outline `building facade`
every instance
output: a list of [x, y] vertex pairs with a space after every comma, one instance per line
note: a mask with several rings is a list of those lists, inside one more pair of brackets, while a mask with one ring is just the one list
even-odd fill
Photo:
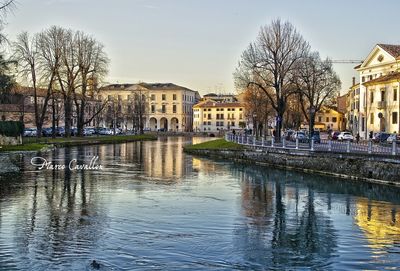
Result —
[[106, 86], [100, 89], [98, 98], [104, 101], [109, 101], [102, 115], [102, 126], [111, 128], [115, 126], [124, 130], [129, 129], [135, 129], [135, 115], [137, 115], [137, 106], [143, 107], [142, 114], [142, 121], [146, 130], [155, 131], [181, 131], [188, 132], [193, 130], [193, 105], [197, 103], [200, 98], [199, 92], [187, 88], [170, 83], [140, 83], [138, 84], [114, 84]]
[[[399, 102], [400, 62], [400, 45], [377, 44], [362, 63], [355, 68], [359, 75], [359, 95], [356, 87], [354, 97], [350, 96], [350, 100], [349, 104], [355, 104], [353, 112], [349, 113], [353, 116], [352, 128], [358, 130], [361, 137], [368, 138], [369, 133], [382, 131], [391, 133], [400, 131], [399, 116], [400, 109]], [[351, 93], [354, 90], [350, 89]]]
[[217, 132], [230, 130], [234, 129], [234, 130], [246, 128], [245, 109], [245, 104], [238, 102], [218, 102], [208, 99], [193, 106], [194, 131], [199, 132]]

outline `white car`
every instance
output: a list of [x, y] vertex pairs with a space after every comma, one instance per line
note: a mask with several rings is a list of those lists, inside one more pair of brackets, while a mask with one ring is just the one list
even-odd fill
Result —
[[345, 141], [349, 140], [347, 141], [353, 141], [354, 139], [353, 135], [349, 132], [341, 132], [338, 136], [338, 140], [340, 141], [344, 141], [347, 140]]

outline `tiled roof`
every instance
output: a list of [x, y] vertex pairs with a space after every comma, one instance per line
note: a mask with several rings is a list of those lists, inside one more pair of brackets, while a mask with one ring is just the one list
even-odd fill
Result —
[[394, 80], [396, 80], [400, 81], [400, 72], [394, 72], [377, 78], [364, 83], [364, 85], [372, 85], [386, 82]]
[[400, 45], [381, 44], [376, 44], [383, 49], [395, 58], [399, 58], [400, 56]]
[[126, 89], [135, 86], [140, 86], [150, 90], [182, 90], [195, 91], [172, 83], [140, 83], [138, 84], [112, 84], [102, 87], [101, 90], [114, 90], [112, 89], [119, 90]]
[[244, 105], [244, 104], [237, 102], [216, 102], [208, 100], [201, 102], [193, 106], [195, 108], [210, 108], [233, 107], [243, 107]]

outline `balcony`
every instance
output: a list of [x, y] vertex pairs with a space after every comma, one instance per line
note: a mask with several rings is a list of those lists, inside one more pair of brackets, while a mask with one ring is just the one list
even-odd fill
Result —
[[386, 101], [378, 101], [377, 104], [377, 108], [380, 109], [385, 109], [386, 107]]

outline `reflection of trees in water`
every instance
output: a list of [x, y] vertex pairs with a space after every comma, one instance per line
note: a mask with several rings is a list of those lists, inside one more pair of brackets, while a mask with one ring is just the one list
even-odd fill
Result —
[[[292, 181], [282, 172], [249, 170], [245, 168], [240, 170], [233, 170], [235, 175], [241, 175], [242, 199], [242, 207], [247, 218], [236, 230], [235, 235], [237, 236], [236, 245], [244, 258], [244, 262], [249, 262], [255, 265], [266, 266], [279, 269], [289, 266], [303, 267], [308, 266], [324, 266], [332, 256], [336, 249], [335, 232], [331, 220], [321, 212], [315, 211], [315, 196], [312, 187], [299, 184], [287, 185]], [[294, 206], [286, 203], [291, 200], [296, 201]], [[306, 202], [298, 202], [301, 197], [307, 198]], [[295, 190], [292, 196], [288, 190]]]
[[[34, 171], [23, 173], [24, 185], [19, 187], [19, 192], [23, 200], [15, 209], [16, 224], [13, 234], [17, 251], [16, 256], [21, 259], [33, 259], [32, 263], [35, 267], [35, 260], [40, 260], [40, 264], [44, 264], [43, 260], [49, 260], [68, 261], [69, 256], [79, 254], [81, 258], [89, 257], [87, 248], [95, 244], [104, 231], [107, 221], [105, 213], [105, 206], [101, 206], [96, 196], [96, 178], [87, 171], [72, 171], [63, 170]], [[48, 160], [61, 158], [67, 162], [76, 157], [81, 162], [87, 154], [84, 147], [72, 152], [69, 148], [53, 151]]]

